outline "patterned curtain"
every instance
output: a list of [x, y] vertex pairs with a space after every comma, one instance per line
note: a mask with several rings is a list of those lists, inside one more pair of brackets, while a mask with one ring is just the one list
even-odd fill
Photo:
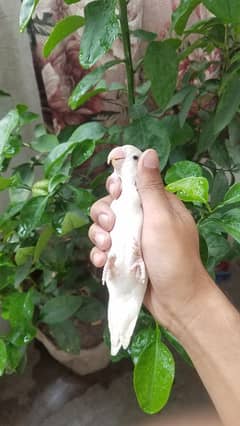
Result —
[[[43, 45], [57, 21], [67, 16], [77, 14], [83, 16], [84, 12], [84, 6], [92, 0], [83, 0], [76, 4], [68, 5], [62, 0], [41, 0], [34, 15], [30, 30], [33, 59], [41, 100], [43, 116], [47, 126], [57, 133], [67, 125], [77, 125], [90, 120], [100, 120], [106, 123], [125, 123], [127, 100], [120, 92], [102, 93], [90, 100], [76, 111], [70, 111], [67, 101], [73, 89], [88, 71], [84, 70], [79, 63], [79, 48], [81, 41], [82, 29], [70, 36], [57, 46], [49, 58], [45, 59], [42, 54]], [[130, 0], [128, 8], [129, 10], [130, 30], [142, 28], [146, 30], [156, 32], [159, 40], [168, 37], [172, 11], [178, 6], [180, 0]], [[115, 81], [124, 83], [124, 68], [122, 64], [108, 71], [106, 75], [107, 84]], [[121, 42], [117, 40], [108, 54], [102, 59], [105, 63], [110, 60], [123, 58], [123, 54]], [[145, 44], [136, 38], [131, 39], [134, 62], [138, 60], [145, 48]], [[201, 18], [207, 18], [207, 12], [200, 5], [190, 20], [195, 21]], [[180, 72], [185, 72], [186, 63], [182, 65]], [[141, 79], [141, 72], [135, 77], [140, 83]]]

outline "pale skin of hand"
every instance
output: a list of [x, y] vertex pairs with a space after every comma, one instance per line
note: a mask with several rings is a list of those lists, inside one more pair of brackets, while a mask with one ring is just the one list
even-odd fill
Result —
[[[193, 218], [182, 202], [173, 195], [166, 192], [160, 176], [158, 158], [154, 150], [146, 150], [140, 159], [138, 165], [137, 185], [143, 206], [144, 218], [142, 237], [142, 252], [149, 276], [149, 284], [144, 303], [148, 309], [159, 323], [167, 328], [177, 337], [187, 350], [225, 426], [239, 426], [240, 422], [240, 317], [238, 313], [211, 279], [203, 266], [200, 258], [198, 232]], [[91, 208], [91, 216], [94, 223], [89, 230], [89, 237], [95, 246], [90, 253], [91, 260], [96, 267], [104, 266], [111, 243], [110, 232], [114, 225], [115, 218], [110, 206], [114, 198], [118, 198], [121, 192], [121, 185], [119, 180], [114, 180], [110, 176], [106, 185], [110, 195], [96, 202]]]

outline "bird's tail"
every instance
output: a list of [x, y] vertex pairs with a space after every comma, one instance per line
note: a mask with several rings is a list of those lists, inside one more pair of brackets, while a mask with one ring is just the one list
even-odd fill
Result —
[[139, 307], [134, 299], [130, 299], [126, 301], [115, 300], [110, 297], [109, 301], [108, 312], [108, 319], [111, 341], [111, 356], [116, 356], [122, 346], [125, 350], [129, 346], [130, 342], [138, 317], [140, 311], [141, 303]]

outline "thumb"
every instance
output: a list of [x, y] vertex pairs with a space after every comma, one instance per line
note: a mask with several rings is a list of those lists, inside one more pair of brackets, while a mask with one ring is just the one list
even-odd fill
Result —
[[147, 149], [141, 156], [138, 163], [137, 184], [143, 207], [144, 213], [148, 213], [153, 214], [157, 212], [161, 213], [158, 211], [164, 209], [169, 210], [169, 203], [166, 194], [161, 176], [158, 156], [156, 151], [152, 149]]

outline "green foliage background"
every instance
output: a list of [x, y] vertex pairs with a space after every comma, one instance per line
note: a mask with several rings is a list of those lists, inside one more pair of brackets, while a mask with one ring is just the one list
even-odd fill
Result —
[[[89, 222], [89, 208], [96, 198], [103, 194], [103, 186], [107, 173], [93, 174], [94, 168], [105, 164], [106, 150], [96, 154], [96, 147], [102, 144], [133, 144], [142, 149], [155, 148], [159, 155], [167, 190], [176, 194], [192, 212], [200, 233], [202, 261], [212, 277], [220, 260], [238, 258], [240, 251], [240, 184], [236, 181], [240, 168], [240, 0], [182, 0], [172, 16], [172, 37], [163, 41], [156, 41], [156, 34], [139, 29], [131, 33], [129, 29], [126, 0], [95, 0], [85, 6], [85, 17], [70, 16], [57, 23], [44, 46], [44, 55], [48, 57], [62, 39], [84, 26], [79, 59], [80, 65], [90, 71], [76, 87], [70, 97], [69, 106], [74, 110], [98, 94], [110, 90], [123, 91], [128, 97], [128, 125], [106, 128], [97, 122], [87, 123], [56, 136], [48, 133], [42, 125], [36, 125], [33, 140], [25, 141], [22, 136], [22, 126], [39, 119], [23, 105], [19, 105], [0, 120], [0, 191], [9, 191], [10, 204], [0, 218], [0, 299], [3, 318], [9, 321], [11, 331], [0, 339], [0, 373], [17, 371], [24, 363], [27, 345], [35, 337], [37, 325], [45, 323], [59, 347], [67, 351], [79, 353], [81, 342], [75, 326], [76, 319], [92, 322], [105, 316], [104, 306], [96, 296], [97, 288], [96, 279], [85, 266], [89, 248], [87, 233]], [[134, 364], [134, 386], [139, 404], [145, 412], [153, 414], [164, 407], [170, 395], [174, 377], [174, 360], [165, 342], [173, 346], [191, 365], [191, 360], [174, 336], [156, 324], [148, 313], [142, 311], [129, 350], [120, 352], [113, 362], [125, 357], [131, 357]], [[105, 72], [122, 61], [112, 61], [97, 67], [96, 62], [108, 52], [117, 37], [122, 39], [127, 82], [125, 86], [117, 82], [108, 87], [104, 77]], [[143, 39], [147, 44], [145, 55], [138, 64], [133, 64], [129, 36]], [[20, 18], [20, 31], [26, 28], [39, 0], [23, 0]], [[191, 26], [187, 25], [191, 13], [201, 3], [213, 14], [208, 20], [198, 22]], [[200, 47], [206, 58], [200, 62], [192, 59], [180, 84], [178, 80], [179, 65]], [[11, 170], [11, 161], [25, 146], [34, 150], [30, 161]], [[141, 67], [146, 78], [141, 86], [135, 87], [134, 74]], [[83, 175], [76, 175], [75, 170], [93, 156], [93, 162]], [[216, 78], [207, 79], [206, 72], [213, 65], [217, 71]], [[35, 177], [37, 167], [43, 175], [39, 181]], [[219, 52], [213, 64], [210, 54], [215, 51]], [[68, 5], [79, 0], [65, 0]], [[190, 43], [190, 35], [198, 36]], [[106, 331], [105, 341], [110, 342]], [[79, 287], [88, 293], [79, 292]], [[8, 177], [3, 173], [9, 171]]]

